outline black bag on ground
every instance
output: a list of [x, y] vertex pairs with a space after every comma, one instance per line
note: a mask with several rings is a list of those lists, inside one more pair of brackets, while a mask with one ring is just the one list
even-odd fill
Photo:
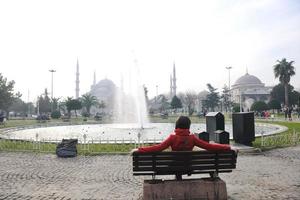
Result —
[[57, 145], [56, 149], [56, 153], [58, 157], [73, 157], [77, 156], [77, 148], [76, 146], [78, 142], [78, 139], [63, 139], [62, 142]]

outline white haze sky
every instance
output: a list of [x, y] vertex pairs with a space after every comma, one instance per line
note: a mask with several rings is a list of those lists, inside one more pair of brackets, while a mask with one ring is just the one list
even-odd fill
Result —
[[174, 0], [153, 0], [149, 1], [113, 0], [102, 1], [82, 0], [53, 0], [49, 1], [39, 0], [1, 0], [0, 5], [0, 73], [10, 80], [15, 80], [15, 91], [20, 91], [23, 95], [23, 99], [27, 102], [29, 89], [29, 98], [32, 102], [47, 88], [51, 93], [51, 73], [47, 70], [52, 69], [58, 70], [54, 74], [54, 97], [60, 97], [75, 96], [75, 84], [76, 62], [78, 57], [80, 68], [80, 95], [88, 92], [93, 81], [94, 69], [96, 72], [98, 81], [104, 78], [109, 78], [119, 85], [122, 70], [134, 65], [134, 58], [138, 59], [142, 82], [148, 88], [150, 97], [156, 96], [156, 85], [158, 85], [158, 93], [169, 93], [169, 82], [174, 60], [176, 65], [178, 91], [185, 91], [190, 90], [199, 92], [206, 88], [206, 84], [210, 83], [215, 87], [221, 90], [224, 84], [228, 84], [228, 71], [224, 68], [232, 65], [231, 76], [231, 83], [246, 73], [246, 67], [249, 73], [258, 77], [268, 86], [277, 84], [278, 80], [274, 80], [273, 67], [278, 59], [286, 58], [295, 61], [296, 76], [292, 77], [291, 84], [300, 89], [300, 0], [268, 0], [246, 1], [230, 0], [222, 1], [208, 0], [204, 1]]

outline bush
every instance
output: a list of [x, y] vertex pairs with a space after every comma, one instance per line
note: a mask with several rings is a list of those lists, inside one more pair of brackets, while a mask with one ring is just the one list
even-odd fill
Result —
[[90, 114], [86, 112], [83, 112], [82, 115], [84, 117], [90, 117]]
[[96, 116], [95, 114], [94, 118], [96, 121], [101, 121], [103, 119], [104, 115], [103, 113], [96, 113]]
[[260, 111], [258, 112], [262, 111], [267, 110], [269, 109], [267, 104], [265, 102], [261, 101], [256, 101], [258, 102], [254, 102], [251, 107], [251, 110], [256, 111]]
[[235, 103], [233, 106], [232, 111], [235, 112], [240, 112], [240, 105]]
[[56, 110], [51, 113], [51, 118], [55, 119], [59, 119], [61, 116], [61, 115], [60, 111]]

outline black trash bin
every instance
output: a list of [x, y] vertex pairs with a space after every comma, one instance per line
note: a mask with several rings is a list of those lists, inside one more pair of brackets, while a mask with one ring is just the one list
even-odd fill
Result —
[[229, 136], [229, 132], [227, 132], [223, 130], [219, 130], [215, 131], [215, 136], [216, 140], [215, 142], [222, 144], [228, 144], [230, 143]]
[[208, 113], [207, 113], [205, 117], [206, 117], [206, 130], [210, 135], [209, 139], [211, 140], [209, 141], [216, 141], [215, 135], [215, 131], [218, 130], [225, 130], [224, 117], [224, 115], [220, 112], [210, 112]]
[[199, 133], [198, 134], [198, 138], [205, 141], [209, 142], [209, 133], [204, 131]]
[[63, 158], [69, 157], [73, 157], [77, 156], [77, 147], [78, 139], [63, 139], [62, 142], [57, 145], [56, 149], [56, 153], [58, 157], [65, 157]]
[[250, 146], [252, 146], [252, 143], [255, 139], [255, 130], [254, 117], [254, 113], [252, 112], [244, 112], [240, 113], [233, 113], [232, 116], [233, 136], [234, 141], [238, 143]]

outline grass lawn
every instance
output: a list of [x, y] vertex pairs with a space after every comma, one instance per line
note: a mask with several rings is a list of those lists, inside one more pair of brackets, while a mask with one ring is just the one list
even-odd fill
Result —
[[281, 121], [275, 122], [257, 121], [260, 122], [274, 124], [285, 126], [289, 129], [279, 134], [278, 134], [270, 136], [265, 136], [263, 142], [264, 140], [264, 144], [262, 147], [262, 144], [261, 137], [256, 137], [255, 141], [253, 142], [253, 146], [259, 148], [263, 150], [267, 150], [275, 148], [279, 148], [283, 147], [292, 146], [300, 143], [300, 124], [299, 122]]

